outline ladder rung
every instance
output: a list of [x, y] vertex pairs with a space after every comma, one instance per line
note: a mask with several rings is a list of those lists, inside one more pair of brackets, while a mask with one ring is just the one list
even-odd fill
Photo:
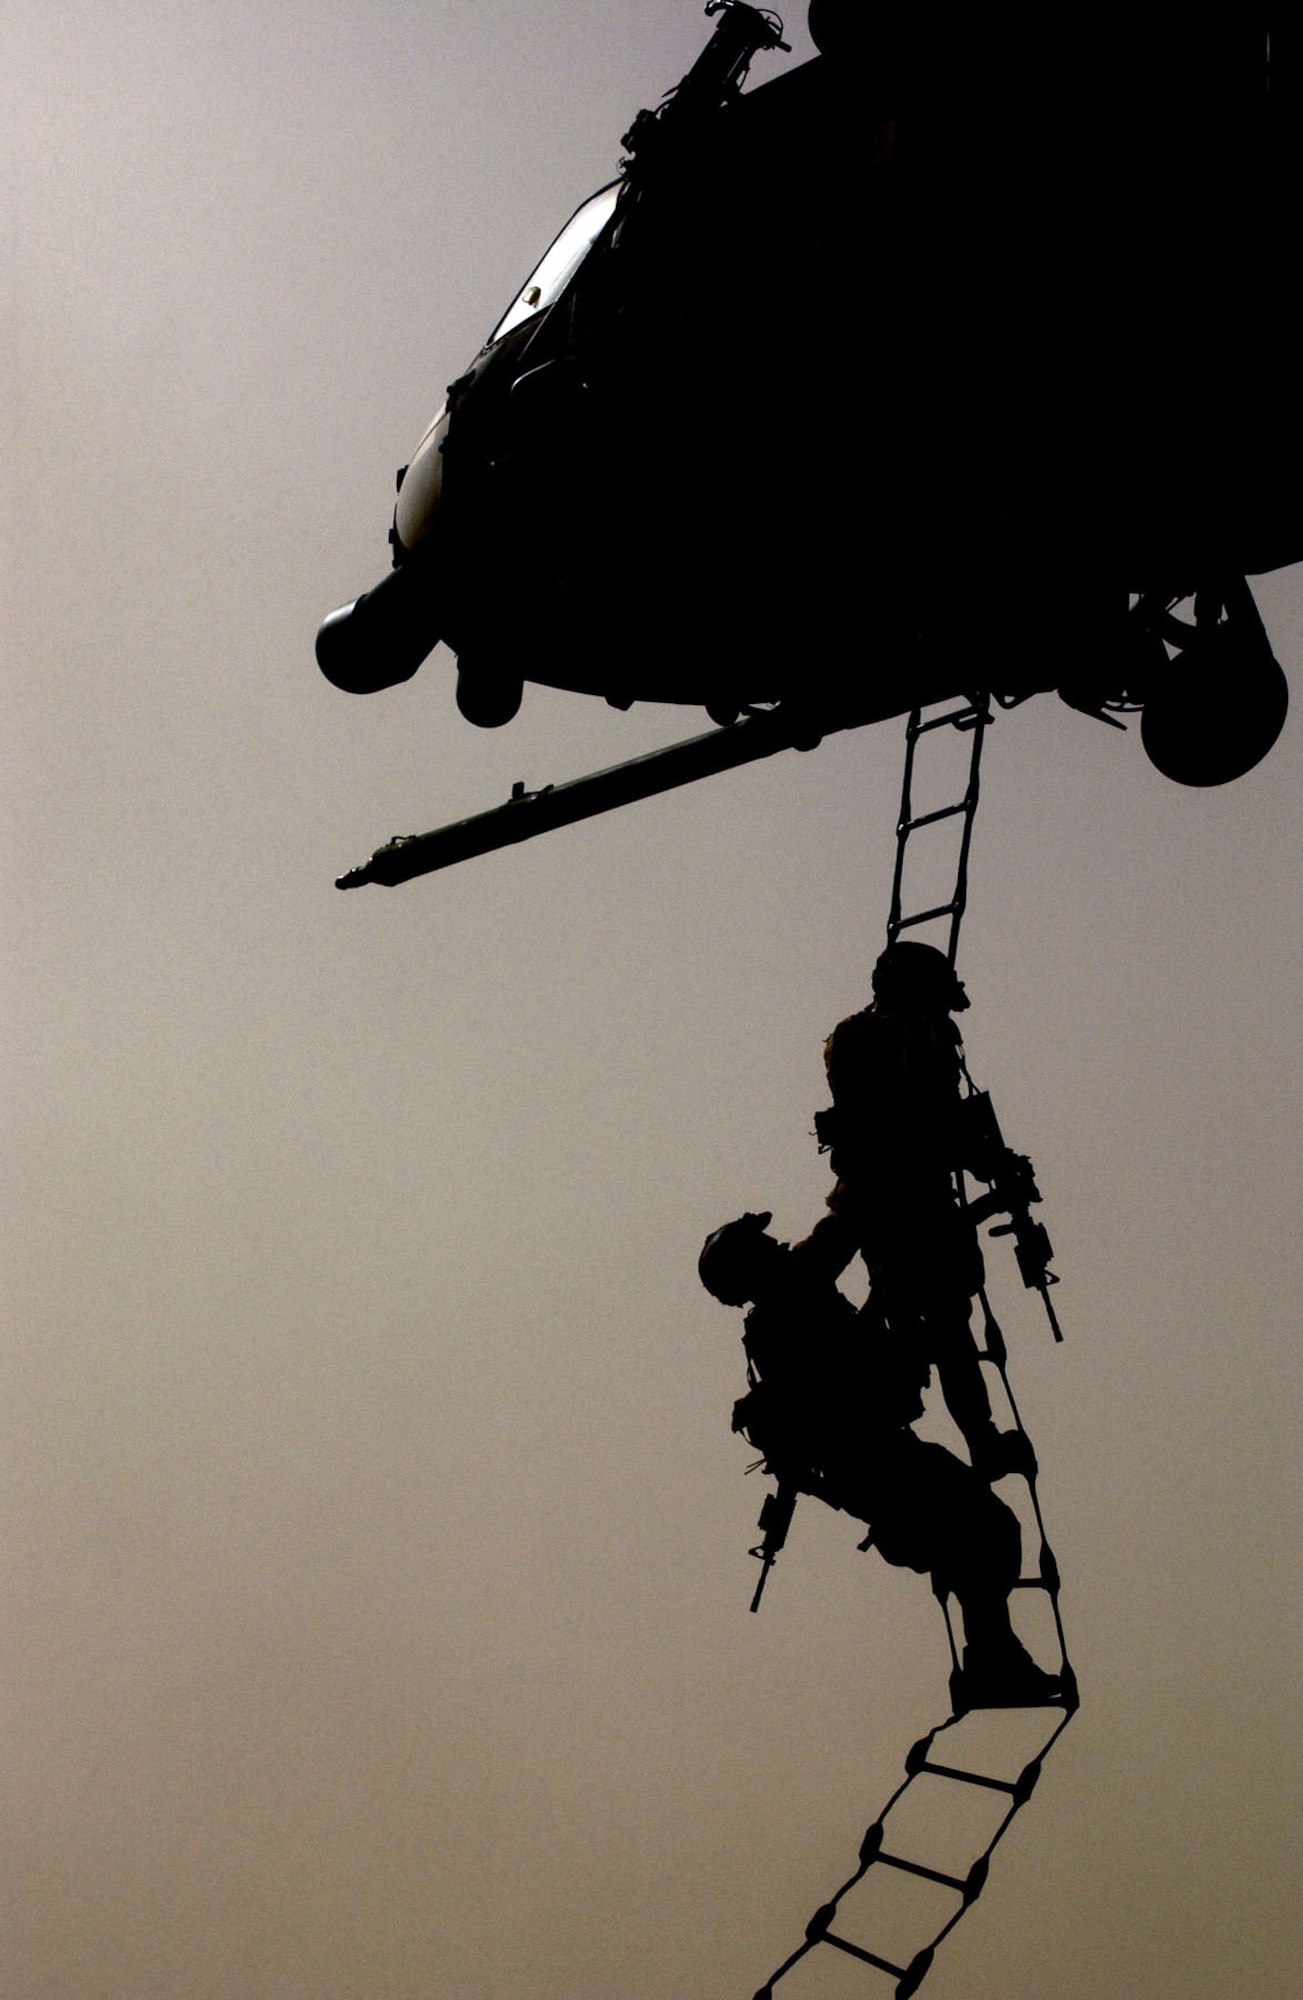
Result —
[[891, 1855], [883, 1851], [878, 1854], [877, 1860], [888, 1865], [938, 1883], [959, 1893], [965, 1893], [967, 1885], [965, 1880], [930, 1868], [922, 1864]]
[[969, 704], [963, 708], [907, 725], [907, 737], [915, 739], [922, 734], [946, 726], [962, 725], [973, 726], [979, 721], [990, 722], [990, 710], [981, 710]]
[[954, 816], [964, 813], [969, 809], [969, 800], [965, 798], [957, 803], [899, 823], [897, 829], [898, 835], [907, 834]]
[[821, 1941], [825, 1942], [850, 1955], [898, 1979], [905, 1977], [907, 1969], [886, 1960], [849, 1941], [829, 1932], [824, 1933]]
[[920, 1772], [927, 1772], [947, 1778], [1014, 1795], [1018, 1788], [1017, 1783], [1003, 1780], [945, 1765], [925, 1761], [917, 1767]]
[[954, 901], [911, 916], [899, 918], [896, 928], [903, 929], [919, 925], [940, 917], [953, 914], [958, 906]]

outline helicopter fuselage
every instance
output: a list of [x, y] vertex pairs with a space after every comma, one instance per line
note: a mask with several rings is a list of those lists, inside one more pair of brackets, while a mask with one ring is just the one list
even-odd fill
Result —
[[[1239, 774], [1266, 751], [1284, 719], [1284, 687], [1241, 579], [1303, 557], [1303, 518], [1290, 447], [1303, 441], [1286, 312], [1266, 252], [1281, 193], [1280, 153], [1253, 90], [1266, 39], [1252, 25], [1189, 49], [1164, 98], [1153, 95], [1169, 54], [1081, 57], [1070, 92], [1052, 72], [1039, 101], [1020, 97], [988, 46], [979, 71], [954, 46], [868, 77], [826, 54], [750, 92], [704, 86], [705, 56], [657, 115], [640, 114], [620, 176], [572, 217], [448, 398], [401, 477], [391, 536], [394, 575], [324, 624], [317, 653], [326, 676], [357, 692], [405, 680], [440, 639], [458, 655], [458, 706], [482, 725], [509, 720], [530, 680], [606, 699], [701, 704], [721, 723], [755, 705], [837, 706], [849, 686], [881, 716], [976, 687], [1011, 702], [1049, 688], [1085, 709], [1156, 707], [1158, 742], [1204, 723], [1219, 692], [1254, 715], [1230, 757], [1170, 752], [1171, 775], [1201, 783]], [[707, 56], [726, 36], [763, 35], [762, 15], [730, 2]], [[1167, 274], [1195, 303], [1176, 318], [1163, 310]], [[1199, 287], [1199, 256], [1212, 244], [1217, 284]], [[1172, 619], [1175, 605], [1201, 599], [1195, 627]]]

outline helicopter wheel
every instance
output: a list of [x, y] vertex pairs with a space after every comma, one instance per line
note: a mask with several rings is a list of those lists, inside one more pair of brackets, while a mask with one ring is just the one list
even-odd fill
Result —
[[1175, 782], [1194, 787], [1218, 786], [1243, 776], [1265, 757], [1281, 733], [1289, 704], [1286, 676], [1275, 659], [1245, 585], [1228, 605], [1226, 622], [1196, 629], [1144, 702], [1140, 733], [1146, 753], [1159, 771]]
[[479, 728], [498, 728], [511, 721], [519, 711], [523, 696], [523, 681], [521, 677], [490, 664], [460, 655], [458, 663], [456, 702], [462, 716]]

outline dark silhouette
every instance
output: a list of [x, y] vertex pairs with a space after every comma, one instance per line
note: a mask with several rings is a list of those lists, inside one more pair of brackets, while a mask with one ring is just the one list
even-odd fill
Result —
[[871, 1303], [858, 1313], [835, 1284], [857, 1246], [846, 1220], [830, 1214], [800, 1243], [784, 1246], [768, 1233], [769, 1214], [747, 1214], [714, 1233], [703, 1248], [698, 1268], [705, 1287], [725, 1305], [750, 1305], [743, 1328], [750, 1390], [734, 1409], [734, 1426], [753, 1442], [779, 1483], [761, 1523], [778, 1531], [764, 1551], [767, 1567], [782, 1539], [797, 1493], [811, 1494], [867, 1523], [871, 1542], [889, 1563], [930, 1574], [939, 1597], [953, 1594], [962, 1609], [966, 1649], [951, 1689], [956, 1708], [1046, 1704], [1063, 1698], [1062, 1682], [1036, 1665], [1013, 1633], [1007, 1602], [1020, 1570], [1021, 1542], [1017, 1519], [979, 1474], [941, 1446], [923, 1442], [909, 1427], [922, 1410], [919, 1358], [890, 1336]]
[[[839, 1024], [825, 1047], [826, 1068], [834, 1102], [815, 1122], [839, 1179], [828, 1203], [865, 1259], [876, 1313], [923, 1369], [935, 1365], [948, 1409], [965, 1437], [975, 1467], [989, 1478], [1028, 1468], [1028, 1445], [1020, 1432], [999, 1433], [994, 1423], [971, 1326], [972, 1302], [984, 1282], [977, 1223], [1008, 1209], [1029, 1183], [1016, 1155], [991, 1145], [989, 1132], [961, 1096], [960, 1036], [951, 1016], [969, 1005], [965, 990], [942, 953], [923, 943], [899, 942], [882, 954], [873, 972], [873, 1004]], [[962, 1167], [995, 1184], [989, 1193], [961, 1207], [954, 1177]]]
[[[1092, 716], [1142, 710], [1145, 748], [1168, 776], [1198, 786], [1233, 779], [1267, 753], [1283, 722], [1288, 695], [1244, 578], [1303, 558], [1303, 505], [1294, 471], [1303, 434], [1297, 290], [1281, 250], [1297, 226], [1303, 38], [1290, 19], [1216, 2], [1172, 24], [1165, 9], [1130, 9], [1124, 36], [1106, 16], [1001, 9], [888, 9], [860, 0], [814, 0], [816, 58], [743, 92], [746, 69], [783, 44], [775, 15], [737, 0], [710, 0], [711, 40], [681, 82], [628, 128], [617, 176], [578, 210], [471, 361], [400, 475], [389, 575], [322, 625], [317, 656], [328, 679], [358, 694], [405, 680], [440, 639], [455, 651], [461, 713], [483, 727], [506, 723], [520, 706], [524, 678], [608, 700], [700, 703], [719, 724], [758, 704], [780, 704], [794, 743], [981, 687], [1005, 705], [1049, 689]], [[506, 817], [489, 830], [511, 841], [558, 821], [542, 813]]]

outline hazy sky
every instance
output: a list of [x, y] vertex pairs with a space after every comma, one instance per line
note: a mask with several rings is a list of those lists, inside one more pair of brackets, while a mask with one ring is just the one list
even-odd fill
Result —
[[[619, 133], [686, 68], [706, 32], [695, 0], [79, 0], [3, 0], [4, 227], [6, 1270], [1, 1987], [14, 2000], [746, 2000], [845, 1871], [912, 1738], [946, 1712], [944, 1635], [925, 1582], [855, 1553], [856, 1524], [804, 1504], [759, 1616], [747, 1616], [758, 1487], [728, 1414], [743, 1386], [737, 1322], [698, 1287], [696, 1250], [719, 1221], [763, 1205], [790, 1237], [818, 1216], [828, 1177], [810, 1135], [826, 1031], [863, 999], [886, 917], [901, 738], [889, 723], [397, 890], [337, 894], [332, 879], [392, 832], [419, 830], [700, 729], [703, 720], [532, 691], [509, 730], [482, 735], [459, 720], [445, 653], [408, 685], [362, 702], [327, 687], [311, 662], [318, 618], [382, 574], [394, 471], [560, 221], [616, 164]], [[1299, 876], [1303, 813], [1298, 716], [1262, 768], [1223, 792], [1183, 792], [1150, 769], [1139, 745], [1043, 697], [994, 728], [963, 955], [970, 1062], [1042, 1175], [1068, 1342], [1056, 1350], [1003, 1251], [991, 1266], [1056, 1549], [1083, 1706], [924, 1991], [948, 2000], [1291, 2000], [1298, 1975]], [[1264, 579], [1258, 600], [1299, 696], [1303, 575]]]

